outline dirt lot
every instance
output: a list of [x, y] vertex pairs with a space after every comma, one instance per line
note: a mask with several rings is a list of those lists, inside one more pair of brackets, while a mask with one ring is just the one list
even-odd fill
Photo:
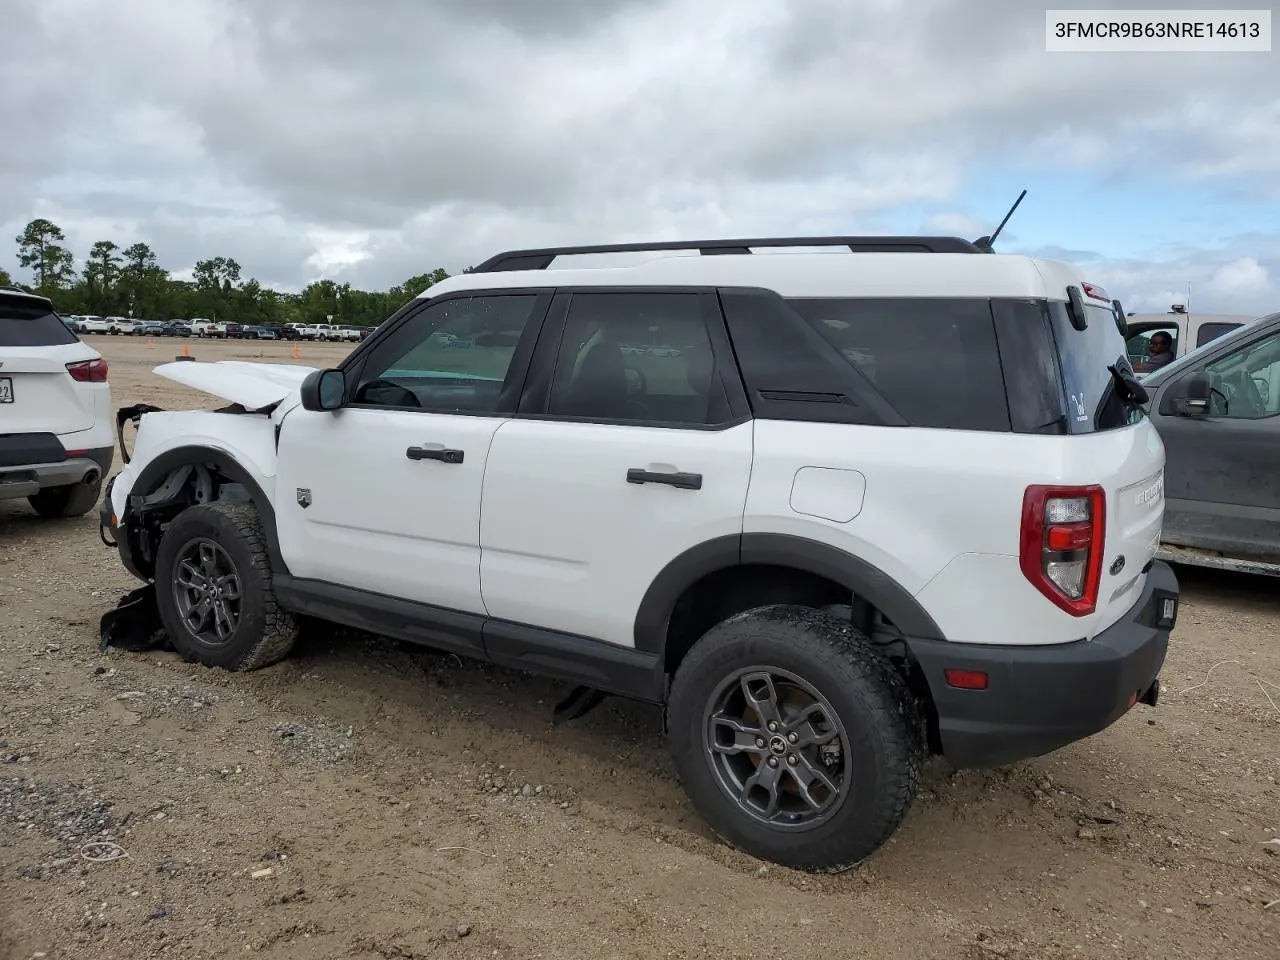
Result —
[[[1048, 757], [999, 771], [955, 773], [935, 762], [917, 805], [894, 840], [860, 870], [822, 879], [764, 866], [713, 841], [673, 780], [653, 709], [615, 701], [566, 727], [551, 728], [549, 712], [566, 687], [398, 645], [316, 633], [279, 666], [242, 676], [202, 669], [166, 653], [97, 652], [97, 618], [135, 583], [98, 539], [95, 518], [39, 523], [23, 502], [0, 504], [0, 959], [267, 956], [278, 958], [550, 957], [661, 957], [1074, 958], [1280, 958], [1280, 902], [1280, 851], [1263, 843], [1280, 835], [1280, 611], [1277, 583], [1183, 571], [1185, 603], [1165, 677], [1169, 692], [1157, 709], [1138, 708], [1105, 733]], [[217, 405], [148, 372], [181, 349], [181, 342], [90, 337], [109, 359], [116, 402]], [[197, 358], [291, 358], [292, 344], [192, 342]], [[92, 840], [115, 841], [128, 856], [103, 862], [84, 859]], [[348, 348], [303, 344], [300, 363], [337, 360]]]

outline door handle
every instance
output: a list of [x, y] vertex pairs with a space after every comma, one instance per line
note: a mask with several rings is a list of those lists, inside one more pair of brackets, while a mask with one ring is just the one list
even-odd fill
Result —
[[464, 460], [464, 451], [460, 450], [440, 447], [433, 447], [411, 446], [406, 451], [407, 458], [413, 460], [434, 460], [451, 464], [461, 464]]
[[629, 468], [626, 477], [627, 482], [635, 484], [656, 483], [670, 485], [678, 488], [698, 490], [702, 488], [702, 474], [679, 472], [673, 473], [657, 472], [649, 471], [639, 468]]

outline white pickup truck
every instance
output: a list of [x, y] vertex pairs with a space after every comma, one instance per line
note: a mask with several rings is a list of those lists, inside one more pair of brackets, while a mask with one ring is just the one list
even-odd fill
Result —
[[203, 318], [194, 318], [190, 325], [192, 333], [195, 337], [210, 338], [226, 338], [225, 324], [216, 322]]

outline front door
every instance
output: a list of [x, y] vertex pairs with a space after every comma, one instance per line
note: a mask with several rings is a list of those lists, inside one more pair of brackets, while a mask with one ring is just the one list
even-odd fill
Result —
[[1280, 332], [1272, 328], [1217, 359], [1199, 365], [1165, 386], [1164, 391], [1177, 390], [1177, 383], [1198, 370], [1208, 374], [1211, 388], [1208, 411], [1201, 416], [1180, 416], [1162, 412], [1152, 412], [1166, 449], [1166, 507], [1163, 540], [1174, 544], [1222, 551], [1231, 556], [1280, 556]]
[[546, 295], [518, 294], [445, 298], [406, 316], [343, 369], [347, 379], [347, 402], [335, 412], [313, 412], [297, 407], [284, 418], [279, 443], [276, 512], [283, 556], [294, 577], [318, 580], [459, 611], [481, 614], [479, 533], [482, 484], [493, 435], [515, 409], [527, 366], [525, 361], [549, 300]]
[[551, 315], [565, 318], [560, 336], [549, 321], [529, 383], [546, 375], [541, 389], [532, 389], [518, 417], [503, 424], [495, 436], [486, 472], [481, 530], [481, 584], [485, 606], [493, 617], [632, 647], [637, 610], [658, 572], [686, 550], [719, 536], [740, 536], [752, 458], [752, 424], [746, 415], [745, 399], [731, 399], [724, 375], [736, 377], [716, 297], [696, 292], [559, 293]]

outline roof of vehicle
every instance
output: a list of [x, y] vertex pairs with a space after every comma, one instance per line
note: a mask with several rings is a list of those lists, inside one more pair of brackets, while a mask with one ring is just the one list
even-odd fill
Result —
[[49, 299], [38, 294], [32, 293], [16, 286], [10, 285], [0, 285], [0, 296], [13, 297], [20, 297], [45, 303], [52, 309], [52, 304]]
[[[514, 287], [667, 285], [764, 287], [790, 297], [894, 296], [1013, 297], [1046, 297], [1066, 300], [1066, 285], [1080, 282], [1080, 273], [1068, 264], [1016, 255], [988, 254], [964, 240], [945, 238], [795, 238], [785, 241], [753, 241], [696, 241], [561, 248], [537, 251], [515, 251], [494, 257], [475, 270], [443, 280], [418, 295], [427, 298], [459, 290]], [[907, 241], [933, 243], [941, 252], [919, 249], [910, 253]], [[849, 245], [857, 239], [872, 245], [898, 243], [897, 247], [862, 249]], [[535, 268], [510, 270], [510, 266], [532, 264]]]

